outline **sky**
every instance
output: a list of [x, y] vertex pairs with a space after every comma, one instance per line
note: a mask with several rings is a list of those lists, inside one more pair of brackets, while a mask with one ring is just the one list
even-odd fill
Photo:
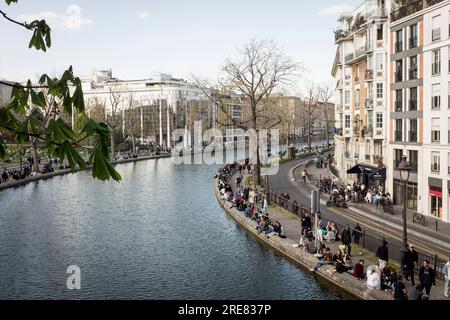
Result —
[[52, 47], [45, 53], [28, 48], [31, 32], [0, 18], [0, 78], [16, 81], [33, 80], [40, 74], [45, 73], [56, 76], [72, 65], [77, 76], [90, 75], [94, 69], [112, 69], [114, 76], [123, 79], [142, 79], [158, 72], [168, 73], [178, 78], [191, 79], [193, 74], [214, 78], [227, 57], [236, 57], [237, 49], [253, 39], [270, 39], [278, 43], [286, 55], [303, 64], [306, 69], [303, 82], [331, 83], [331, 69], [335, 53], [333, 30], [337, 27], [337, 19], [340, 13], [350, 10], [360, 4], [362, 0], [318, 0], [314, 1], [292, 0], [140, 0], [117, 1], [97, 0], [19, 0], [17, 4], [7, 6], [4, 0], [0, 0], [0, 8], [12, 18], [29, 22], [35, 19], [45, 18], [52, 28]]

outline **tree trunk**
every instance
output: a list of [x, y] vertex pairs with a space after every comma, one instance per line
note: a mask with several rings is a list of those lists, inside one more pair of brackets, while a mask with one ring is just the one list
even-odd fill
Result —
[[114, 132], [112, 129], [111, 136], [111, 160], [114, 160], [115, 158], [115, 139]]
[[133, 155], [136, 155], [136, 149], [135, 138], [134, 134], [131, 134], [132, 142], [132, 151]]
[[36, 173], [40, 173], [39, 160], [38, 156], [37, 143], [37, 138], [32, 138], [31, 141], [33, 154], [33, 158], [34, 170]]
[[326, 136], [325, 134], [326, 140], [326, 148], [328, 148], [329, 144], [329, 123], [327, 119], [326, 120]]
[[309, 119], [308, 124], [308, 133], [307, 131], [308, 137], [308, 150], [310, 154], [312, 150], [311, 131], [311, 124]]

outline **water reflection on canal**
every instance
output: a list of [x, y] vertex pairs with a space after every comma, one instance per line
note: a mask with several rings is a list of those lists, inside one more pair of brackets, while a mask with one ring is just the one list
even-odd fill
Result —
[[[92, 179], [89, 172], [67, 175], [0, 192], [0, 299], [45, 299], [52, 298], [75, 299], [330, 299], [350, 298], [327, 283], [323, 283], [257, 242], [224, 213], [213, 196], [212, 179], [219, 166], [193, 165], [174, 165], [169, 158], [117, 166], [123, 177], [122, 183], [103, 183]], [[69, 291], [66, 287], [68, 265], [78, 265], [81, 269], [81, 291]]]

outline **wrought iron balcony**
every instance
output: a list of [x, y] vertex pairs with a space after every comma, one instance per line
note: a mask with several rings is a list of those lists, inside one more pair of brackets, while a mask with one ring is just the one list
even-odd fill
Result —
[[418, 138], [417, 131], [409, 131], [409, 142], [417, 142], [418, 140]]
[[419, 0], [402, 6], [397, 10], [392, 12], [391, 15], [391, 22], [394, 22], [408, 16], [418, 12], [426, 8], [443, 1], [444, 0]]

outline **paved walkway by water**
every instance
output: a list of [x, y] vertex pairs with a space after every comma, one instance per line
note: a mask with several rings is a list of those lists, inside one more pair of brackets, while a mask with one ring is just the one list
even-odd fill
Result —
[[[438, 223], [438, 230], [436, 231], [435, 219], [429, 219], [429, 224], [426, 228], [422, 224], [413, 223], [412, 211], [408, 211], [407, 219], [408, 223], [408, 229], [415, 233], [419, 234], [423, 237], [428, 238], [432, 241], [440, 241], [436, 244], [444, 247], [446, 246], [450, 248], [450, 224], [440, 221]], [[379, 219], [398, 225], [398, 227], [402, 226], [402, 208], [398, 206], [394, 206], [394, 214], [388, 214], [378, 210], [375, 205], [369, 204], [362, 202], [351, 202], [349, 205], [350, 210], [358, 214], [370, 215], [372, 218]], [[324, 177], [336, 178], [326, 169], [316, 168], [316, 165], [309, 165], [307, 169], [309, 177], [309, 188], [312, 189], [317, 187], [317, 182]], [[300, 174], [298, 169], [295, 173], [296, 177]]]
[[[5, 183], [0, 183], [0, 191], [11, 188], [15, 188], [27, 184], [31, 182], [48, 179], [53, 177], [72, 173], [80, 171], [77, 167], [75, 170], [67, 169], [58, 169], [53, 172], [44, 174], [39, 174], [35, 176], [31, 176], [24, 179], [16, 180], [12, 180], [12, 179]], [[144, 156], [136, 158], [130, 159], [119, 160], [111, 162], [114, 165], [141, 161], [154, 159], [171, 157], [171, 154], [159, 154], [161, 155]], [[88, 166], [86, 170], [92, 169], [92, 166]], [[3, 172], [1, 170], [0, 174]]]
[[[308, 183], [304, 184], [301, 178], [301, 170], [304, 168], [299, 165], [307, 163], [309, 159], [292, 161], [281, 166], [277, 175], [270, 177], [270, 189], [278, 193], [287, 192], [291, 195], [291, 199], [308, 206], [310, 202], [310, 191], [317, 188], [316, 182], [321, 176], [332, 176], [327, 170], [317, 169], [312, 164], [307, 167], [309, 175], [309, 179]], [[342, 225], [349, 224], [353, 226], [355, 222], [354, 217], [358, 216], [360, 220], [367, 222], [370, 220], [354, 211], [359, 210], [360, 213], [365, 209], [352, 208], [352, 212], [349, 210], [341, 210], [352, 214], [336, 214], [334, 208], [327, 208], [322, 205], [322, 216], [324, 221], [333, 220]], [[432, 299], [445, 299], [443, 293], [442, 282], [439, 282], [437, 288], [433, 288], [432, 293]], [[380, 236], [394, 236], [392, 231], [386, 228], [379, 226], [381, 233], [375, 232]], [[398, 218], [392, 224], [401, 228]], [[377, 219], [381, 219], [386, 220], [383, 214], [380, 218], [380, 213], [378, 213]], [[417, 228], [421, 231], [421, 227], [409, 225], [410, 228]], [[442, 239], [441, 241], [448, 246], [449, 242]], [[421, 241], [426, 236], [422, 231]], [[433, 233], [428, 236], [432, 237]], [[322, 203], [325, 197], [322, 199]], [[380, 225], [382, 224], [377, 222]], [[297, 232], [298, 239], [298, 231]]]

